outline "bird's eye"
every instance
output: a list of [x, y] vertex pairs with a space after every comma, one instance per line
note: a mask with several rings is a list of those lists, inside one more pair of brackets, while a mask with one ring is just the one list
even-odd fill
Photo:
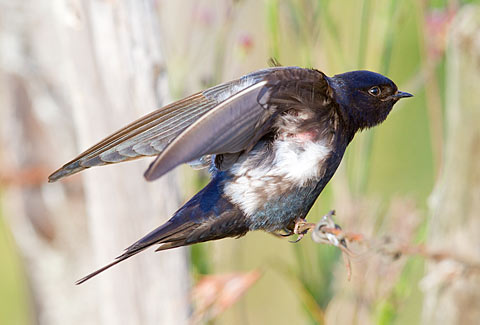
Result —
[[373, 86], [375, 87], [370, 88], [368, 91], [369, 94], [373, 96], [379, 96], [381, 93], [381, 89], [377, 86]]

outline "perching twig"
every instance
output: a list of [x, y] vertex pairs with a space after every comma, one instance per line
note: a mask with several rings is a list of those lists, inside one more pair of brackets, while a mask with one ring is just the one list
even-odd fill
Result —
[[349, 281], [351, 277], [351, 265], [350, 258], [361, 255], [351, 251], [348, 246], [349, 243], [355, 242], [364, 244], [369, 248], [377, 247], [377, 251], [382, 254], [390, 256], [396, 260], [403, 255], [411, 256], [418, 255], [430, 260], [437, 262], [444, 260], [451, 260], [463, 266], [466, 271], [480, 273], [480, 262], [476, 261], [471, 261], [464, 257], [448, 252], [437, 252], [429, 250], [423, 245], [401, 244], [391, 246], [392, 242], [387, 236], [383, 239], [381, 244], [373, 245], [374, 241], [365, 239], [365, 236], [355, 233], [344, 232], [340, 226], [333, 221], [333, 216], [336, 211], [332, 210], [322, 218], [321, 221], [314, 225], [310, 223], [306, 223], [298, 232], [305, 233], [312, 229], [312, 240], [318, 243], [332, 245], [341, 249], [343, 254]]

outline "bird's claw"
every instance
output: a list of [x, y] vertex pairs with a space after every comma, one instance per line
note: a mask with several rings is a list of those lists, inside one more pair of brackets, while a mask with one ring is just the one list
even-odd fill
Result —
[[306, 220], [302, 218], [298, 218], [295, 222], [295, 224], [292, 235], [293, 234], [295, 234], [299, 236], [293, 241], [288, 241], [291, 243], [296, 243], [300, 241], [308, 232], [310, 230], [314, 228], [316, 224], [306, 222]]
[[285, 233], [273, 232], [271, 234], [278, 237], [288, 237], [294, 234], [293, 231], [286, 231]]
[[296, 243], [300, 241], [304, 236], [304, 233], [300, 233], [302, 234], [298, 234], [297, 238], [295, 240], [291, 240], [288, 242], [292, 243]]

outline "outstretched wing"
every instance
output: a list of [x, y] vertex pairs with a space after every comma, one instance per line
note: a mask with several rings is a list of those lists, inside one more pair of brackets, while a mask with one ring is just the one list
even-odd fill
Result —
[[272, 69], [265, 69], [233, 81], [216, 86], [161, 108], [143, 117], [121, 129], [85, 151], [49, 176], [49, 181], [53, 182], [91, 167], [121, 162], [148, 156], [154, 156], [160, 154], [171, 141], [202, 116], [230, 97], [250, 86], [263, 80]]
[[91, 167], [121, 162], [147, 156], [159, 155], [147, 171], [145, 175], [148, 180], [156, 179], [178, 165], [213, 154], [236, 153], [250, 148], [268, 131], [276, 112], [276, 106], [269, 103], [269, 97], [284, 87], [284, 82], [289, 83], [295, 80], [316, 79], [324, 75], [316, 71], [291, 67], [276, 67], [255, 72], [233, 81], [212, 88], [171, 104], [149, 114], [118, 131], [87, 150], [55, 172], [48, 179], [52, 182]]
[[301, 108], [316, 111], [319, 105], [323, 105], [329, 96], [327, 77], [322, 73], [315, 70], [296, 68], [275, 68], [261, 81], [235, 94], [198, 119], [174, 139], [149, 167], [145, 174], [147, 180], [157, 179], [178, 165], [197, 159], [206, 155], [225, 154], [230, 158], [239, 158], [236, 154], [251, 149], [260, 138], [272, 131], [277, 116], [288, 110]]
[[180, 164], [185, 163], [206, 155], [239, 152], [250, 146], [264, 134], [258, 132], [271, 114], [268, 109], [263, 108], [258, 102], [257, 98], [268, 81], [262, 81], [247, 88], [229, 98], [202, 116], [176, 137], [149, 167], [145, 174], [146, 180], [153, 180], [161, 176]]

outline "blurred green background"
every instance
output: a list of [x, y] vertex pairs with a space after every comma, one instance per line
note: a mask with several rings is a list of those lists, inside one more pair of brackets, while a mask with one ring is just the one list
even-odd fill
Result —
[[[317, 221], [332, 208], [337, 212], [336, 222], [346, 229], [374, 238], [393, 233], [413, 243], [423, 241], [427, 232], [428, 200], [442, 163], [445, 99], [445, 42], [451, 19], [462, 6], [480, 1], [414, 0], [391, 1], [311, 0], [239, 0], [222, 2], [196, 1], [158, 2], [162, 36], [172, 99], [178, 99], [199, 90], [266, 66], [271, 56], [282, 64], [316, 68], [330, 75], [356, 69], [366, 69], [379, 72], [394, 80], [401, 90], [413, 93], [416, 97], [400, 102], [382, 125], [357, 135], [349, 148], [340, 168], [309, 214], [308, 220]], [[324, 323], [330, 313], [346, 310], [360, 323], [391, 324], [420, 324], [423, 296], [418, 284], [424, 273], [424, 260], [418, 257], [403, 257], [396, 262], [376, 256], [366, 256], [353, 261], [353, 278], [348, 282], [340, 250], [316, 244], [307, 237], [296, 245], [263, 233], [252, 233], [239, 240], [226, 240], [191, 246], [191, 271], [194, 281], [205, 274], [261, 269], [263, 276], [236, 305], [211, 322], [221, 324], [311, 324]], [[34, 319], [23, 268], [7, 224], [0, 214], [0, 324], [29, 324]], [[186, 199], [208, 182], [208, 175], [181, 167]]]

